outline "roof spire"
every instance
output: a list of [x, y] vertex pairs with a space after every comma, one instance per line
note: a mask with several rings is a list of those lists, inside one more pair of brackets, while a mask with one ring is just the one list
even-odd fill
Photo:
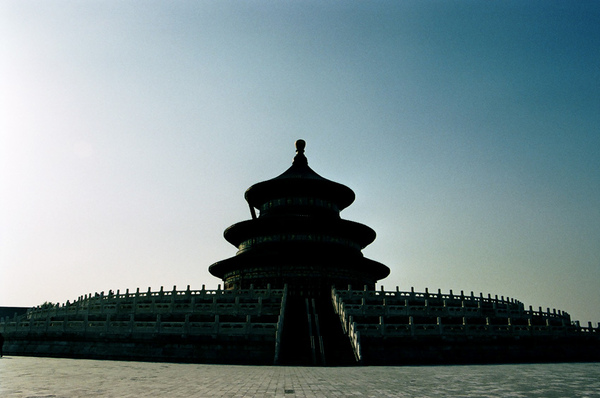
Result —
[[304, 150], [306, 145], [306, 142], [302, 139], [298, 139], [295, 143], [296, 151], [296, 155], [294, 158], [293, 164], [296, 165], [307, 165], [308, 163], [307, 159], [304, 154]]

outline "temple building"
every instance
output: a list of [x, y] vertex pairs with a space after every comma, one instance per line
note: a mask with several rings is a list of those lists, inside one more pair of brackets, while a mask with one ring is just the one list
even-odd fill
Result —
[[365, 225], [342, 219], [339, 213], [355, 200], [354, 192], [348, 187], [321, 177], [310, 168], [304, 152], [305, 142], [299, 139], [296, 143], [297, 153], [290, 168], [278, 177], [251, 186], [244, 194], [253, 219], [232, 225], [225, 232], [225, 239], [239, 249], [236, 256], [216, 263], [209, 267], [211, 274], [222, 279], [226, 289], [245, 289], [251, 286], [263, 288], [269, 284], [273, 287], [283, 288], [287, 283], [290, 295], [317, 296], [329, 296], [331, 287], [366, 286], [370, 290], [374, 290], [376, 282], [388, 276], [390, 271], [385, 265], [364, 257], [360, 251], [375, 240], [375, 231]]
[[375, 232], [368, 226], [341, 218], [340, 212], [352, 204], [356, 196], [350, 188], [322, 177], [308, 167], [304, 140], [298, 140], [292, 166], [278, 177], [252, 185], [244, 194], [250, 210], [250, 219], [234, 224], [225, 230], [224, 238], [238, 249], [234, 256], [211, 264], [209, 272], [223, 281], [216, 290], [198, 289], [146, 290], [85, 294], [70, 302], [44, 305], [28, 309], [0, 308], [0, 331], [6, 339], [5, 355], [19, 355], [211, 363], [305, 365], [388, 365], [600, 361], [600, 324], [583, 326], [564, 311], [528, 307], [512, 298], [462, 292], [423, 292], [376, 289], [376, 284], [390, 274], [389, 267], [363, 256], [362, 250], [375, 240]]

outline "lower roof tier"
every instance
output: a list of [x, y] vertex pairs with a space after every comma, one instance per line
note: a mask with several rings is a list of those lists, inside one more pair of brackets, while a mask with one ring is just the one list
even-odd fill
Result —
[[[210, 266], [209, 270], [211, 274], [222, 279], [231, 288], [235, 287], [242, 288], [251, 284], [258, 286], [269, 284], [275, 287], [287, 284], [292, 288], [296, 285], [308, 286], [313, 285], [326, 285], [323, 287], [329, 288], [333, 285], [338, 286], [373, 284], [389, 275], [390, 270], [387, 266], [364, 257], [360, 253], [324, 252], [320, 253], [300, 251], [283, 256], [279, 253], [267, 252], [254, 253], [250, 252], [238, 254], [234, 257], [217, 262]], [[234, 280], [239, 280], [244, 282], [235, 286], [230, 283]]]

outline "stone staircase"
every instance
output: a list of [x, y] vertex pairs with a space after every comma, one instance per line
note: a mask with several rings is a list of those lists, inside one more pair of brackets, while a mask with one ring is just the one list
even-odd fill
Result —
[[353, 365], [357, 363], [348, 337], [343, 331], [339, 316], [335, 313], [330, 297], [299, 297], [288, 297], [288, 302], [285, 311], [285, 320], [283, 325], [280, 364], [285, 365], [339, 366], [346, 365]]

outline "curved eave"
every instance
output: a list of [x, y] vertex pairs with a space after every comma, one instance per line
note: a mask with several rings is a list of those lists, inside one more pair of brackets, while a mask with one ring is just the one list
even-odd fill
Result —
[[224, 237], [228, 242], [237, 247], [244, 241], [253, 237], [264, 236], [281, 233], [316, 234], [323, 234], [345, 238], [359, 244], [361, 248], [364, 248], [373, 242], [376, 237], [375, 231], [366, 225], [347, 220], [339, 219], [315, 219], [308, 217], [279, 217], [277, 218], [261, 218], [244, 221], [235, 224], [226, 229], [224, 233]]
[[353, 191], [344, 185], [326, 179], [320, 176], [306, 165], [301, 166], [293, 165], [285, 172], [276, 178], [255, 184], [247, 189], [244, 196], [247, 202], [252, 206], [258, 208], [264, 203], [271, 199], [296, 196], [321, 198], [329, 200], [336, 204], [340, 210], [349, 206], [355, 200], [355, 195]]
[[[283, 266], [292, 266], [296, 264], [309, 263], [318, 263], [327, 268], [327, 263], [336, 264], [334, 267], [349, 269], [369, 275], [376, 280], [380, 280], [386, 278], [390, 273], [390, 269], [385, 265], [373, 260], [360, 256], [355, 256], [349, 257], [339, 256], [334, 259], [325, 259], [320, 256], [316, 257], [306, 256], [296, 256], [292, 258], [288, 258], [283, 262]], [[272, 256], [245, 254], [241, 254], [215, 263], [209, 267], [209, 271], [212, 275], [222, 279], [228, 272], [258, 267], [282, 266], [282, 260], [280, 256]], [[338, 264], [344, 264], [340, 267]]]

